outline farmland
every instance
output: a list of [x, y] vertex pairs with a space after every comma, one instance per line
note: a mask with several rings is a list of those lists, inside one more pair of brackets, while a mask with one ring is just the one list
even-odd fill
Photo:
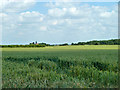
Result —
[[52, 46], [36, 48], [3, 48], [2, 51], [2, 87], [5, 88], [90, 88], [88, 87], [99, 88], [97, 87], [106, 88], [104, 87], [114, 88], [118, 87], [118, 46], [116, 45], [81, 45], [79, 46]]

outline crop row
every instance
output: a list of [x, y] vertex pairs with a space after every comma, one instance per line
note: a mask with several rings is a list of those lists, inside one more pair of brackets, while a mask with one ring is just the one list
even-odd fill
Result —
[[63, 58], [52, 56], [43, 56], [39, 57], [21, 57], [20, 58], [16, 57], [3, 57], [3, 88], [10, 88], [16, 87], [21, 88], [34, 88], [47, 87], [47, 88], [51, 87], [55, 88], [62, 87], [66, 88], [69, 87], [73, 88], [96, 87], [117, 87], [118, 81], [118, 68], [117, 63], [104, 62], [96, 60], [82, 60]]

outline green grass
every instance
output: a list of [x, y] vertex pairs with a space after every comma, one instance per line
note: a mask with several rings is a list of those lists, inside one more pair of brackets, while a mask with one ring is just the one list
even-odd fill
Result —
[[118, 87], [118, 46], [116, 45], [95, 45], [97, 46], [91, 45], [89, 46], [87, 45], [83, 46], [60, 46], [62, 47], [57, 46], [53, 47], [37, 48], [3, 48], [2, 51], [3, 58], [2, 63], [2, 78], [3, 88], [15, 88], [13, 87], [20, 88], [45, 88], [43, 87], [50, 88], [90, 88], [88, 87], [99, 88], [97, 87], [103, 88], [107, 87], [112, 88]]

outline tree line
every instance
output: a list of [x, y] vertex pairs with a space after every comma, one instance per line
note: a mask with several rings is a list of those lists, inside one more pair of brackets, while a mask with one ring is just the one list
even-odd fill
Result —
[[0, 47], [4, 47], [2, 48], [7, 47], [13, 48], [16, 47], [45, 47], [45, 45], [0, 45]]
[[96, 40], [85, 42], [72, 43], [71, 45], [120, 45], [120, 39], [113, 39], [111, 40], [104, 40], [98, 41]]
[[110, 40], [104, 40], [98, 41], [96, 40], [85, 42], [72, 43], [70, 44], [66, 43], [57, 45], [52, 45], [44, 43], [39, 43], [35, 42], [34, 44], [34, 42], [29, 44], [30, 45], [0, 45], [0, 47], [4, 47], [2, 48], [7, 47], [13, 48], [16, 47], [39, 47], [52, 46], [61, 46], [74, 45], [120, 45], [120, 39], [114, 39]]

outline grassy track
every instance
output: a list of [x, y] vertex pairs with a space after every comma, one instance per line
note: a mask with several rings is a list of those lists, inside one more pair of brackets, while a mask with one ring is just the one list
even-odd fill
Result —
[[44, 88], [42, 87], [52, 88], [50, 87], [56, 88], [60, 87], [61, 88], [83, 88], [92, 87], [96, 88], [101, 87], [117, 87], [118, 85], [118, 64], [117, 66], [118, 60], [118, 46], [116, 45], [90, 45], [86, 45], [84, 46], [60, 46], [62, 47], [57, 46], [53, 47], [37, 48], [3, 48], [2, 50], [2, 54], [3, 58], [2, 62], [3, 74], [2, 72], [3, 78], [3, 88], [14, 88], [12, 87], [21, 88]]

